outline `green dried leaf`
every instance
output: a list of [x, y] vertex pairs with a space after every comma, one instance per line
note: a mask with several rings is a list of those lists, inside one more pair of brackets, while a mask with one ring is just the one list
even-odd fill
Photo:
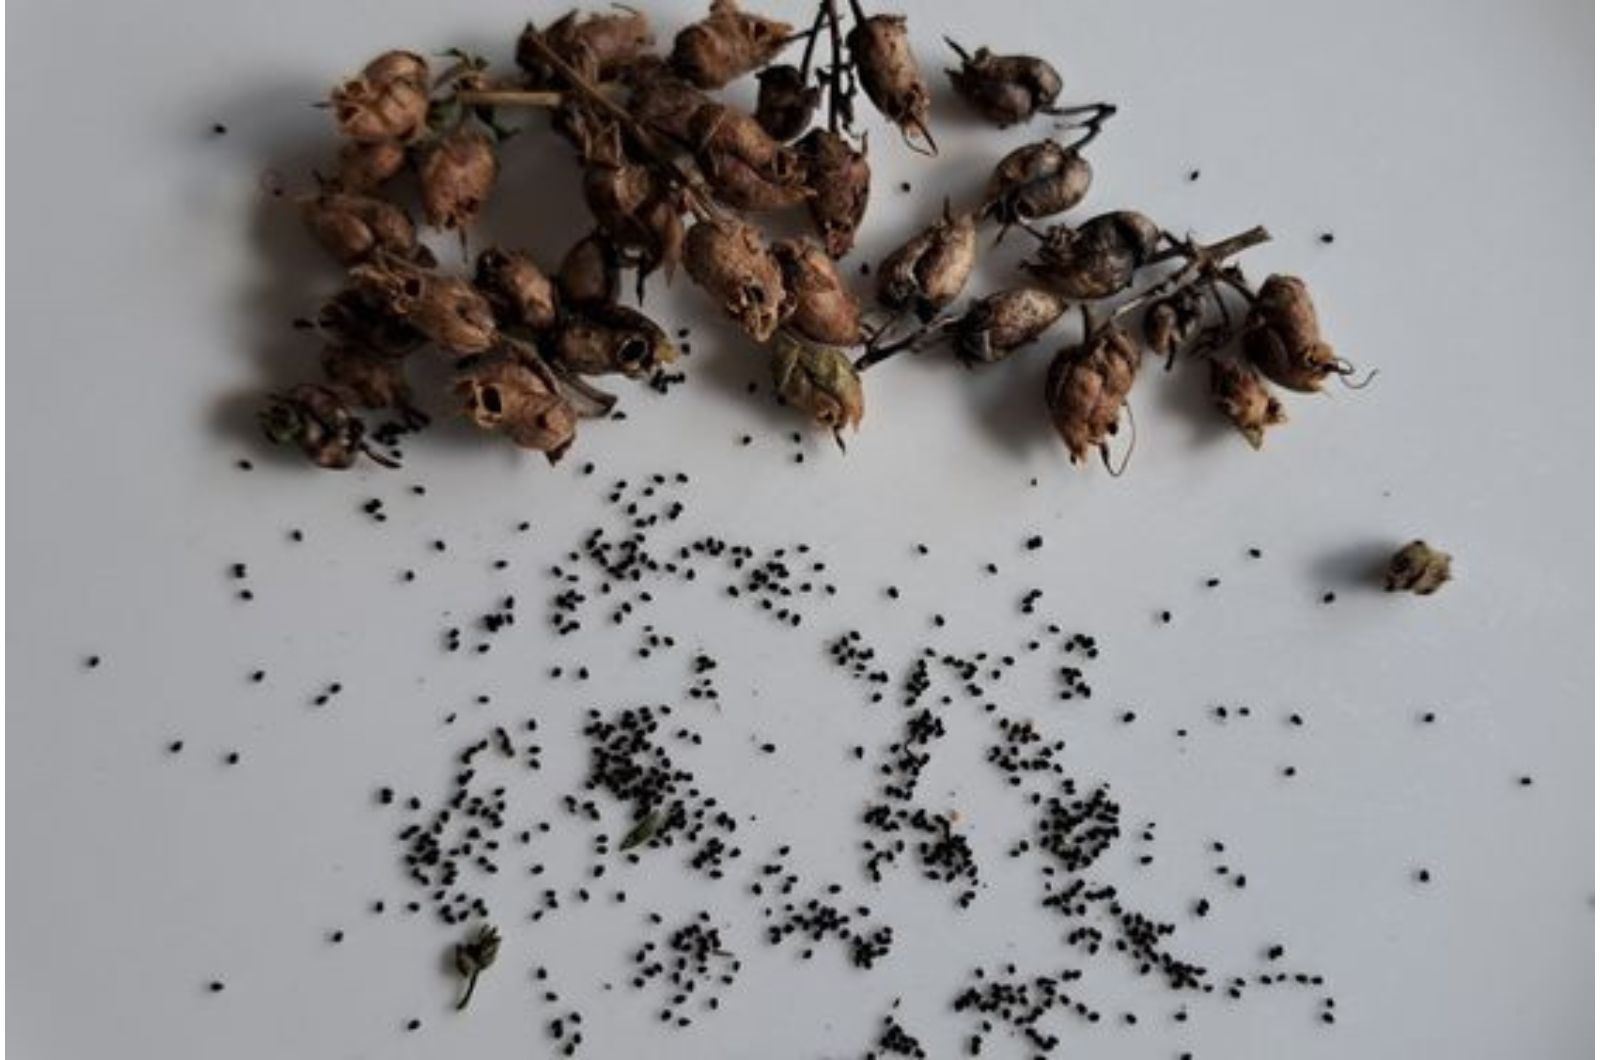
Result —
[[658, 834], [665, 821], [664, 815], [658, 810], [652, 810], [636, 823], [622, 839], [618, 850], [626, 851], [647, 842]]

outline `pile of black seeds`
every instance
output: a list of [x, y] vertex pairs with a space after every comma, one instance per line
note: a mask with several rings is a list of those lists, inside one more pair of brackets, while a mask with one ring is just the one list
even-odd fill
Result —
[[[726, 946], [720, 929], [714, 926], [709, 912], [701, 910], [690, 921], [672, 930], [659, 942], [653, 939], [646, 940], [633, 955], [635, 973], [631, 981], [634, 988], [642, 990], [649, 984], [660, 981], [667, 993], [658, 1014], [660, 1022], [676, 1027], [689, 1027], [694, 1021], [687, 1011], [696, 1006], [707, 1012], [715, 1012], [720, 1006], [720, 989], [733, 986], [743, 964]], [[652, 923], [660, 922], [660, 917], [652, 917]]]

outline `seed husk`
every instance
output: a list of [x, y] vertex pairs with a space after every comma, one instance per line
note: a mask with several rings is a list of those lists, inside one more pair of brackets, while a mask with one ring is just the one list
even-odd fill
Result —
[[386, 258], [354, 267], [350, 274], [354, 287], [381, 310], [408, 323], [446, 352], [457, 356], [483, 352], [492, 347], [497, 339], [495, 319], [489, 303], [466, 279], [436, 273], [405, 262]]
[[1024, 268], [1056, 290], [1072, 299], [1086, 301], [1109, 297], [1130, 286], [1138, 270], [1154, 257], [1161, 231], [1150, 219], [1135, 211], [1117, 211], [1094, 217], [1075, 228], [1056, 224], [1045, 231], [1036, 259], [1024, 263]]
[[913, 311], [925, 322], [959, 296], [976, 261], [977, 248], [976, 227], [972, 214], [952, 216], [947, 203], [944, 217], [913, 237], [883, 260], [877, 271], [877, 294], [880, 304], [893, 311]]
[[1230, 359], [1213, 358], [1210, 363], [1210, 391], [1215, 404], [1255, 449], [1261, 449], [1267, 428], [1287, 422], [1287, 415], [1279, 399], [1272, 394], [1259, 374], [1249, 365]]
[[772, 250], [782, 270], [786, 290], [794, 308], [783, 324], [809, 340], [827, 345], [849, 347], [862, 342], [861, 307], [840, 276], [832, 260], [818, 243], [803, 238], [774, 242]]
[[1254, 302], [1242, 338], [1243, 348], [1250, 361], [1271, 381], [1288, 389], [1303, 392], [1317, 392], [1330, 375], [1347, 373], [1348, 368], [1322, 338], [1316, 312], [1306, 285], [1297, 277], [1274, 274], [1263, 282]]
[[485, 133], [474, 128], [458, 127], [435, 140], [424, 154], [419, 167], [419, 180], [425, 217], [430, 225], [454, 230], [468, 227], [485, 205], [498, 173], [498, 164], [492, 139]]
[[663, 330], [642, 313], [616, 303], [593, 303], [569, 314], [555, 333], [551, 347], [553, 356], [558, 363], [581, 375], [621, 374], [631, 378], [646, 376], [677, 359], [677, 350]]
[[1051, 364], [1046, 383], [1046, 400], [1052, 422], [1067, 448], [1073, 465], [1084, 461], [1090, 452], [1100, 450], [1104, 456], [1108, 439], [1116, 434], [1122, 409], [1132, 386], [1139, 362], [1139, 351], [1120, 328], [1110, 327], [1091, 333], [1084, 342], [1061, 350]]
[[474, 358], [464, 366], [456, 381], [455, 390], [463, 401], [465, 415], [479, 427], [504, 434], [517, 446], [544, 453], [550, 463], [555, 464], [572, 444], [576, 429], [576, 413], [560, 392], [554, 380], [535, 366], [507, 351], [498, 351], [493, 354]]
[[974, 302], [963, 316], [952, 325], [956, 355], [968, 367], [1002, 360], [1018, 349], [1035, 341], [1063, 315], [1071, 304], [1070, 300], [1054, 291], [1037, 287], [1022, 287], [996, 292]]
[[525, 252], [489, 247], [478, 255], [473, 283], [488, 301], [498, 322], [503, 326], [517, 325], [536, 331], [547, 330], [555, 325], [559, 316], [559, 301], [555, 284]]
[[383, 53], [369, 62], [360, 74], [337, 87], [331, 94], [332, 109], [339, 132], [348, 139], [360, 142], [396, 141], [407, 144], [425, 134], [429, 102], [429, 69], [426, 60], [414, 53], [396, 50]]
[[742, 11], [735, 0], [712, 0], [709, 16], [686, 27], [677, 34], [669, 60], [674, 70], [690, 83], [702, 89], [719, 89], [738, 78], [769, 63], [786, 44], [793, 30], [790, 24]]
[[927, 125], [931, 96], [911, 50], [905, 17], [900, 15], [877, 15], [866, 18], [856, 6], [856, 21], [846, 40], [860, 86], [879, 113], [899, 128], [907, 144], [926, 153], [934, 153], [936, 149]]
[[808, 133], [796, 146], [804, 163], [806, 184], [810, 192], [806, 205], [813, 224], [830, 256], [838, 260], [852, 249], [856, 232], [864, 218], [870, 193], [871, 175], [867, 159], [865, 139], [859, 152], [840, 134], [823, 128], [817, 128]]
[[996, 55], [984, 46], [971, 54], [947, 37], [946, 42], [963, 62], [960, 68], [946, 71], [955, 92], [981, 115], [1001, 129], [1029, 119], [1041, 111], [1048, 112], [1061, 92], [1062, 82], [1060, 75], [1050, 63], [1036, 57], [1019, 55]]
[[758, 342], [767, 342], [791, 308], [779, 264], [756, 227], [728, 215], [701, 219], [689, 229], [684, 263], [693, 281], [719, 302], [724, 312]]
[[1418, 539], [1411, 542], [1395, 553], [1388, 563], [1385, 576], [1385, 589], [1390, 592], [1407, 591], [1419, 595], [1431, 595], [1452, 578], [1452, 556], [1429, 545], [1424, 540]]
[[990, 176], [985, 192], [984, 214], [1007, 225], [1035, 220], [1067, 211], [1077, 205], [1086, 195], [1092, 181], [1092, 167], [1076, 148], [1064, 146], [1054, 140], [1046, 139], [1017, 148], [1002, 158]]

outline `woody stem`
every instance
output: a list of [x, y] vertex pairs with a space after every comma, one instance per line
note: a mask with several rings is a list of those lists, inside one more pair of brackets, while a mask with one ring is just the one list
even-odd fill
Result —
[[1100, 329], [1108, 328], [1121, 318], [1153, 302], [1170, 295], [1194, 282], [1204, 272], [1215, 272], [1217, 266], [1227, 259], [1247, 249], [1270, 240], [1270, 234], [1260, 225], [1212, 244], [1197, 246], [1190, 241], [1183, 244], [1176, 250], [1189, 260], [1183, 268], [1171, 274], [1133, 298], [1119, 306], [1099, 325]]
[[466, 106], [516, 106], [540, 108], [554, 108], [560, 106], [566, 94], [554, 91], [507, 90], [463, 90], [456, 93], [455, 99]]

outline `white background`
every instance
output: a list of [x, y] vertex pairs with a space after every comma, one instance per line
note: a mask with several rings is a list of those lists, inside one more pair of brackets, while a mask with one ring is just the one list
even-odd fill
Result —
[[[887, 647], [923, 643], [930, 611], [952, 615], [945, 642], [968, 649], [1016, 639], [1015, 597], [1038, 584], [1048, 611], [1103, 642], [1090, 706], [1007, 703], [1070, 742], [1073, 772], [1113, 783], [1129, 822], [1160, 821], [1158, 866], [1138, 873], [1125, 845], [1099, 867], [1148, 908], [1179, 920], [1179, 947], [1221, 970], [1249, 969], [1271, 941], [1328, 976], [1341, 1020], [1324, 1029], [1308, 992], [1193, 1005], [1187, 1028], [1165, 1018], [1178, 1002], [1112, 963], [1097, 972], [1093, 1000], [1146, 1015], [1137, 1029], [1062, 1022], [1066, 1053], [1107, 1057], [1579, 1057], [1592, 1053], [1592, 6], [1581, 2], [917, 3], [911, 22], [928, 68], [944, 61], [939, 36], [1045, 54], [1062, 68], [1070, 100], [1113, 99], [1123, 110], [1094, 148], [1093, 210], [1132, 206], [1208, 238], [1264, 222], [1277, 237], [1245, 264], [1307, 277], [1339, 352], [1382, 373], [1369, 390], [1290, 400], [1292, 420], [1257, 454], [1209, 420], [1197, 377], [1148, 371], [1135, 395], [1140, 447], [1125, 478], [1069, 467], [1043, 422], [1038, 393], [1049, 346], [981, 376], [960, 372], [938, 351], [874, 370], [865, 427], [844, 458], [818, 437], [794, 467], [789, 420], [742, 393], [761, 365], [685, 283], [649, 303], [665, 323], [694, 325], [691, 382], [665, 398], [628, 391], [629, 423], [592, 425], [557, 470], [451, 426], [410, 444], [405, 471], [322, 474], [260, 451], [249, 430], [250, 394], [313, 369], [314, 341], [287, 326], [336, 283], [286, 208], [259, 191], [268, 169], [298, 185], [333, 143], [314, 98], [381, 47], [479, 47], [503, 62], [529, 7], [517, 2], [32, 3], [10, 6], [10, 482], [8, 1043], [27, 1058], [542, 1055], [545, 1038], [527, 968], [539, 960], [588, 1015], [590, 1056], [859, 1056], [892, 998], [934, 1055], [950, 1055], [961, 1031], [946, 1004], [972, 965], [1014, 958], [1028, 970], [1078, 963], [1034, 908], [1031, 879], [998, 863], [972, 912], [953, 917], [944, 890], [897, 878], [873, 903], [900, 931], [895, 956], [864, 976], [827, 950], [809, 965], [759, 942], [750, 905], [653, 859], [625, 874], [633, 899], [532, 928], [520, 869], [496, 893], [507, 945], [465, 1017], [454, 1016], [439, 956], [453, 936], [427, 921], [364, 912], [372, 898], [406, 899], [376, 784], [437, 795], [456, 749], [493, 719], [544, 717], [547, 776], [516, 797], [540, 811], [578, 775], [580, 710], [676, 696], [684, 662], [617, 668], [631, 642], [595, 637], [553, 648], [539, 624], [545, 566], [594, 520], [597, 487], [614, 476], [684, 468], [695, 476], [686, 525], [762, 545], [808, 540], [836, 562], [845, 591], [802, 635], [778, 637], [707, 593], [662, 604], [656, 620], [701, 638], [725, 659], [723, 713], [702, 713], [701, 778], [759, 816], [743, 837], [753, 856], [788, 837], [816, 876], [858, 884], [850, 823], [870, 780], [842, 749], [887, 738], [895, 721], [818, 664], [817, 638], [859, 624]], [[622, 981], [645, 903], [669, 913], [711, 907], [747, 965], [718, 1018], [670, 1034]], [[971, 198], [991, 157], [1039, 130], [988, 134], [960, 116], [938, 85], [939, 163], [912, 157], [872, 118], [876, 201], [862, 250], [880, 255], [949, 196]], [[580, 231], [575, 172], [564, 149], [542, 133], [515, 145], [486, 227], [552, 261]], [[1418, 534], [1456, 553], [1459, 580], [1430, 600], [1384, 597], [1367, 578], [1374, 557]], [[982, 767], [952, 768], [945, 796], [991, 853], [1023, 829], [1020, 811]], [[442, 656], [437, 632], [515, 587], [525, 620], [480, 662]], [[1199, 924], [1184, 909], [1207, 883], [1213, 837], [1251, 884]], [[570, 884], [588, 832], [572, 829], [546, 860]], [[1253, 722], [1218, 728], [1202, 716], [1213, 702], [1253, 704]], [[542, 676], [561, 661], [612, 671], [586, 687]], [[248, 561], [257, 602], [238, 605], [226, 568]], [[975, 290], [1003, 283], [1020, 241], [997, 252]], [[949, 753], [976, 761], [981, 729], [966, 719]], [[331, 679], [347, 686], [334, 709], [313, 713], [306, 700]], [[368, 496], [389, 501], [383, 527], [357, 511]]]

